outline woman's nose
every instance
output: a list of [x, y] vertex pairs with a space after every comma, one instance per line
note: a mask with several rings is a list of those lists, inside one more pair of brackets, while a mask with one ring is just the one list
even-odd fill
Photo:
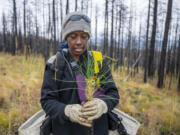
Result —
[[76, 43], [78, 44], [82, 44], [82, 41], [80, 36], [78, 36], [77, 39]]

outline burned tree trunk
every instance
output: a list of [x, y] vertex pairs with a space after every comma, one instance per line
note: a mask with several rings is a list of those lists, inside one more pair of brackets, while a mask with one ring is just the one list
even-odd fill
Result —
[[66, 14], [70, 13], [69, 12], [69, 0], [67, 0], [66, 7]]
[[153, 76], [154, 72], [154, 57], [155, 43], [156, 33], [157, 19], [157, 14], [158, 4], [158, 0], [155, 0], [154, 5], [154, 10], [153, 21], [153, 25], [152, 32], [151, 41], [149, 53], [149, 57], [148, 70], [148, 76], [151, 77]]
[[108, 50], [108, 0], [106, 0], [105, 7], [105, 17], [104, 30], [104, 45], [103, 54], [106, 54], [107, 56]]
[[10, 52], [10, 49], [8, 45], [7, 44], [7, 23], [6, 18], [4, 12], [2, 18], [3, 32], [3, 43], [2, 50], [5, 50], [5, 52]]
[[81, 0], [81, 10], [82, 12], [84, 8], [83, 4], [84, 5], [83, 1], [84, 3], [84, 0]]
[[171, 58], [171, 50], [173, 49], [169, 48], [167, 52], [167, 59], [166, 70], [166, 74], [169, 74], [170, 70]]
[[26, 56], [26, 60], [29, 53], [28, 51], [27, 53], [28, 48], [27, 50], [28, 47], [26, 41], [26, 7], [27, 1], [25, 0], [23, 2], [23, 9], [24, 7], [23, 12], [23, 20], [24, 34], [24, 38], [23, 42], [24, 50], [24, 55]]
[[[62, 28], [63, 16], [63, 7], [62, 0], [60, 0], [60, 14], [61, 26], [61, 30]], [[60, 36], [61, 42], [62, 40], [62, 34], [61, 32]]]
[[176, 73], [177, 77], [179, 72], [180, 72], [180, 34], [179, 37], [179, 42], [177, 47], [177, 51], [176, 62], [176, 66], [175, 64], [176, 68]]
[[17, 17], [16, 4], [16, 0], [13, 0], [13, 39], [11, 51], [12, 55], [15, 55], [16, 53], [16, 48], [18, 48], [17, 32]]
[[75, 2], [75, 11], [77, 11], [78, 4], [77, 0]]
[[177, 66], [176, 64], [177, 68], [176, 70], [179, 71], [176, 73], [179, 73], [179, 78], [178, 85], [178, 89], [180, 92], [180, 34], [179, 37], [179, 43], [178, 48], [177, 61]]
[[158, 82], [157, 84], [158, 88], [162, 88], [163, 86], [164, 74], [165, 64], [166, 52], [168, 37], [169, 29], [171, 20], [172, 10], [172, 6], [173, 0], [168, 0], [168, 8], [166, 18], [165, 28], [163, 41], [162, 46], [161, 56], [160, 61], [158, 72]]
[[110, 57], [113, 58], [113, 54], [114, 42], [114, 1], [116, 0], [112, 0], [112, 10], [111, 23], [111, 40], [110, 53]]
[[180, 92], [180, 73], [179, 71], [179, 76], [178, 85], [178, 89]]
[[[119, 15], [119, 22], [118, 35], [118, 42], [117, 55], [118, 60], [117, 67], [118, 68], [121, 62], [120, 51], [120, 47], [121, 41], [120, 36], [121, 38], [121, 21], [122, 15], [122, 11], [120, 8]], [[121, 49], [123, 49], [122, 47]]]
[[93, 49], [97, 50], [97, 38], [98, 40], [97, 36], [97, 32], [98, 26], [97, 28], [98, 20], [98, 6], [96, 4], [96, 8], [95, 21], [95, 48]]
[[[53, 0], [53, 26], [54, 34], [53, 32], [54, 36], [54, 41], [53, 50], [53, 54], [57, 53], [56, 52], [56, 17], [55, 4], [55, 0]], [[67, 10], [66, 8], [66, 12], [67, 14]]]
[[[178, 20], [177, 18], [176, 29], [175, 33], [175, 37], [174, 42], [175, 40], [172, 54], [171, 66], [170, 70], [171, 72], [171, 76], [174, 75], [176, 67], [176, 54], [178, 53], [177, 50], [177, 44], [178, 30]], [[177, 73], [177, 75], [178, 75], [178, 74]]]
[[146, 37], [145, 53], [144, 64], [144, 83], [148, 82], [147, 81], [147, 73], [148, 59], [148, 45], [149, 31], [149, 27], [150, 13], [150, 4], [151, 0], [149, 0], [148, 14], [147, 21]]

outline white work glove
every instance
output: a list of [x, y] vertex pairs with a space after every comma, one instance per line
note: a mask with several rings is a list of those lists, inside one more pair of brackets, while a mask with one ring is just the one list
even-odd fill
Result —
[[82, 106], [78, 104], [73, 104], [71, 105], [66, 105], [64, 112], [67, 117], [69, 117], [69, 119], [73, 122], [75, 122], [85, 126], [90, 127], [92, 126], [92, 121], [88, 121], [88, 120], [80, 116], [82, 116], [82, 111], [81, 113]]
[[100, 117], [105, 113], [107, 113], [108, 109], [106, 104], [103, 100], [96, 98], [92, 99], [94, 100], [89, 101], [84, 104], [83, 103], [82, 112], [82, 117], [86, 118], [88, 118], [86, 119], [91, 121], [96, 119]]

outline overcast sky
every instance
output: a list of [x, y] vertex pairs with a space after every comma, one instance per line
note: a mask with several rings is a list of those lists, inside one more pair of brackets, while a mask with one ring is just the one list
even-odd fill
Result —
[[[145, 7], [147, 7], [147, 4], [149, 0], [132, 0], [134, 2], [132, 3], [135, 3], [137, 7], [137, 10], [140, 11], [144, 10]], [[11, 0], [0, 0], [0, 14], [1, 16], [2, 12], [8, 10], [10, 4], [9, 4]], [[99, 7], [100, 6], [103, 5], [105, 0], [93, 0], [93, 3], [97, 3]], [[179, 7], [180, 9], [180, 0], [173, 0], [174, 4], [174, 6]], [[127, 3], [127, 5], [130, 5], [130, 1], [132, 1], [130, 0], [124, 0], [125, 3]], [[16, 0], [18, 3], [24, 1], [22, 0]], [[70, 0], [70, 2], [76, 1], [74, 0]], [[62, 1], [65, 3], [66, 1], [67, 0]], [[160, 0], [163, 1], [168, 1], [166, 0]], [[27, 0], [29, 1], [31, 0]], [[50, 0], [46, 0], [48, 1]]]
[[[130, 7], [131, 1], [133, 2], [133, 7], [135, 11], [136, 8], [137, 21], [136, 27], [138, 30], [140, 21], [140, 16], [142, 16], [142, 20], [145, 22], [146, 21], [148, 2], [149, 0], [124, 0], [125, 4], [129, 7]], [[91, 20], [92, 18], [92, 32], [94, 32], [95, 14], [95, 6], [97, 3], [99, 10], [100, 8], [100, 12], [98, 12], [99, 19], [98, 22], [98, 32], [102, 32], [103, 31], [104, 23], [103, 19], [104, 15], [104, 10], [103, 10], [105, 2], [105, 0], [93, 0], [93, 14]], [[6, 14], [10, 12], [10, 7], [12, 7], [12, 0], [0, 0], [0, 23], [1, 25], [2, 12], [5, 12]], [[16, 0], [18, 4], [17, 7], [18, 8], [17, 13], [19, 9], [20, 10], [23, 11], [22, 2], [24, 0]], [[180, 8], [180, 0], [174, 0], [173, 8]], [[72, 4], [71, 3], [74, 3], [75, 0], [69, 0], [70, 2], [70, 11], [71, 9], [73, 12], [74, 8], [74, 4]], [[168, 0], [160, 0], [158, 1], [163, 1], [167, 3]], [[63, 0], [64, 5], [66, 2], [66, 0]], [[28, 2], [31, 1], [36, 1], [34, 0], [28, 0]], [[48, 2], [51, 0], [46, 0], [44, 1]], [[3, 27], [0, 27], [0, 31], [2, 28]], [[43, 1], [41, 0], [36, 0], [39, 1]], [[164, 6], [167, 7], [167, 4]], [[145, 25], [144, 26], [145, 28]]]

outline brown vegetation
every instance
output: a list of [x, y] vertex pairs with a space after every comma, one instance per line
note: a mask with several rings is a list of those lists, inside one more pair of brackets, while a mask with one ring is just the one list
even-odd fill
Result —
[[[119, 105], [117, 107], [135, 118], [142, 124], [138, 132], [138, 135], [176, 135], [180, 134], [180, 123], [179, 125], [180, 117], [180, 99], [179, 94], [176, 90], [177, 79], [173, 78], [172, 89], [167, 89], [170, 78], [167, 75], [165, 82], [167, 85], [164, 89], [160, 89], [156, 88], [156, 80], [152, 80], [148, 83], [144, 84], [142, 79], [143, 77], [143, 72], [140, 71], [136, 76], [132, 77], [127, 81], [124, 81], [127, 75], [126, 68], [123, 67], [122, 69], [114, 74], [115, 81], [119, 89], [120, 97], [121, 97]], [[44, 66], [44, 59], [40, 56], [31, 56], [26, 60], [24, 56], [12, 56], [4, 53], [0, 53], [0, 69], [2, 69], [0, 73], [0, 133], [2, 135], [15, 135], [19, 126], [25, 121], [33, 114], [38, 111], [41, 107], [39, 102], [40, 96], [40, 91], [42, 82]]]

